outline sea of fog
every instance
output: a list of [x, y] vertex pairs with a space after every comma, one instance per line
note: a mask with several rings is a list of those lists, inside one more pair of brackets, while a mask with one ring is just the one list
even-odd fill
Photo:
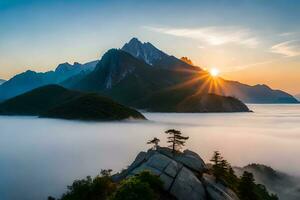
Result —
[[144, 113], [149, 120], [144, 122], [138, 121], [106, 123], [99, 123], [46, 119], [41, 119], [34, 117], [0, 117], [0, 200], [7, 200], [16, 199], [29, 200], [46, 199], [50, 195], [58, 197], [74, 179], [82, 178], [88, 175], [96, 176], [102, 169], [111, 169], [118, 171], [130, 164], [134, 159], [137, 153], [148, 148], [146, 144], [147, 140], [157, 136], [162, 140], [161, 145], [166, 145], [166, 136], [163, 132], [170, 128], [180, 129], [185, 135], [190, 137], [186, 147], [200, 154], [205, 161], [209, 160], [214, 150], [219, 150], [232, 165], [241, 166], [255, 162], [269, 165], [276, 169], [292, 174], [300, 175], [300, 105], [248, 105], [255, 113], [205, 114], [194, 114]]

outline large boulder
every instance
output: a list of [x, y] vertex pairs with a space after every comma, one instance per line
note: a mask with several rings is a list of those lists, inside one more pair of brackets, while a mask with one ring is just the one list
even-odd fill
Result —
[[239, 200], [239, 199], [235, 193], [230, 189], [222, 184], [216, 181], [214, 176], [207, 174], [203, 174], [202, 179], [203, 183], [205, 184], [208, 195], [209, 196], [211, 200]]
[[179, 200], [186, 200], [188, 196], [188, 200], [203, 200], [207, 199], [206, 196], [205, 190], [202, 183], [200, 181], [190, 170], [184, 167], [183, 167], [177, 176], [170, 191], [170, 193], [174, 196]]
[[184, 164], [184, 165], [190, 169], [195, 171], [199, 173], [204, 173], [202, 172], [206, 171], [206, 166], [204, 162], [199, 155], [189, 150], [186, 150], [182, 153], [184, 154], [180, 154], [176, 156], [175, 155], [175, 160], [179, 162]]
[[196, 172], [201, 173], [205, 172], [207, 169], [205, 164], [201, 157], [196, 153], [192, 151], [188, 150], [186, 150], [182, 153], [172, 153], [172, 150], [168, 148], [162, 147], [158, 147], [157, 150], [158, 152], [167, 156], [170, 157], [178, 162], [183, 164], [186, 167]]
[[127, 169], [120, 173], [113, 176], [114, 181], [119, 181], [125, 178], [131, 177], [144, 171], [149, 171], [153, 174], [158, 176], [162, 181], [164, 190], [179, 200], [205, 200], [209, 199], [216, 200], [238, 200], [238, 199], [234, 192], [220, 183], [216, 183], [213, 176], [205, 174], [207, 167], [199, 155], [194, 152], [187, 150], [181, 153], [173, 153], [171, 149], [158, 147], [155, 151], [151, 149], [146, 152], [139, 153], [133, 163]]

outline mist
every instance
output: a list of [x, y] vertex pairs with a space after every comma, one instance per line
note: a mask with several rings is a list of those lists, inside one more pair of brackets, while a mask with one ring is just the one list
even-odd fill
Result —
[[133, 161], [137, 153], [150, 147], [146, 145], [147, 140], [156, 137], [161, 138], [161, 146], [166, 145], [164, 130], [171, 128], [179, 129], [190, 138], [185, 147], [197, 152], [207, 163], [214, 151], [219, 150], [225, 159], [235, 166], [244, 166], [250, 163], [259, 163], [268, 165], [277, 170], [300, 177], [300, 159], [296, 159], [300, 152], [300, 105], [248, 105], [255, 113], [209, 114], [194, 114], [144, 113], [149, 120], [145, 122], [139, 121], [134, 121], [103, 123], [45, 119], [33, 117], [0, 117], [0, 199], [22, 199], [26, 200], [45, 199], [50, 195], [58, 197], [66, 190], [66, 186], [75, 179], [82, 178], [88, 175], [95, 176], [103, 169], [112, 169], [116, 172], [126, 167]]

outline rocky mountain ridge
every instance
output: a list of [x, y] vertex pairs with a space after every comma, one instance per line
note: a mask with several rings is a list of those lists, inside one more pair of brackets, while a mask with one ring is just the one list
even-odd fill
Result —
[[132, 164], [128, 168], [128, 169], [119, 174], [113, 175], [113, 180], [118, 181], [138, 174], [146, 170], [160, 177], [164, 184], [162, 187], [177, 199], [180, 200], [187, 200], [187, 196], [189, 200], [239, 200], [238, 196], [229, 188], [222, 184], [216, 181], [214, 177], [206, 172], [207, 170], [207, 166], [198, 154], [189, 150], [185, 150], [182, 154], [176, 154], [172, 153], [171, 149], [159, 147], [155, 150], [149, 150], [146, 152], [140, 152]]
[[177, 68], [173, 70], [151, 66], [139, 59], [124, 51], [116, 49], [112, 49], [105, 53], [97, 65], [95, 70], [68, 87], [78, 90], [87, 91], [98, 92], [115, 100], [125, 105], [153, 112], [247, 112], [250, 110], [243, 103], [235, 98], [224, 96], [206, 92], [202, 93], [197, 93], [197, 87], [188, 87], [173, 89], [173, 87], [185, 81], [188, 81], [199, 75], [194, 70], [192, 66], [187, 66], [186, 62], [180, 67], [188, 71], [182, 71]]
[[144, 61], [148, 64], [152, 66], [153, 66], [158, 62], [164, 58], [169, 56], [167, 54], [158, 49], [150, 43], [149, 42], [145, 43], [140, 42], [137, 38], [132, 38], [129, 42], [124, 45], [121, 49], [122, 50], [129, 53], [135, 57]]
[[98, 61], [94, 61], [82, 64], [75, 62], [73, 65], [68, 63], [63, 63], [58, 65], [54, 71], [42, 72], [37, 72], [29, 70], [20, 74], [15, 75], [15, 76], [1, 85], [0, 86], [0, 101], [5, 100], [18, 95], [29, 91], [36, 88], [50, 84], [57, 84], [66, 80], [73, 76], [80, 74], [85, 74], [93, 71]]
[[[220, 95], [233, 96], [239, 99], [245, 103], [299, 103], [292, 95], [280, 90], [274, 90], [264, 84], [260, 85], [260, 84], [252, 86], [240, 83], [236, 81], [225, 80], [220, 78], [221, 82], [219, 86], [217, 86], [221, 88], [218, 90], [214, 90], [213, 92]], [[193, 65], [191, 60], [186, 57], [182, 57], [180, 60], [172, 56], [168, 56], [165, 52], [156, 63], [157, 66], [162, 67], [168, 69], [178, 69], [185, 70], [194, 70], [196, 74], [202, 71], [201, 73], [205, 73], [200, 67], [196, 67]], [[128, 44], [127, 42], [126, 48], [121, 48], [124, 50], [139, 59], [143, 59], [146, 63], [148, 61], [147, 56], [152, 54], [151, 53], [152, 50], [149, 51], [147, 45], [149, 43], [141, 43], [138, 39], [134, 38]], [[146, 56], [140, 56], [139, 52], [143, 52], [143, 55], [148, 55]], [[152, 45], [150, 46], [153, 48], [158, 49]], [[138, 52], [136, 46], [138, 46]], [[195, 68], [190, 68], [192, 66]], [[186, 65], [181, 64], [185, 63]], [[173, 60], [173, 62], [169, 60]], [[164, 60], [168, 60], [167, 62]], [[175, 65], [174, 63], [178, 63]]]
[[73, 89], [79, 89], [85, 91], [92, 91], [107, 95], [120, 102], [130, 106], [137, 106], [148, 99], [152, 99], [164, 91], [172, 90], [176, 87], [181, 89], [181, 94], [188, 90], [186, 96], [182, 100], [189, 96], [212, 93], [222, 96], [232, 96], [240, 100], [245, 103], [299, 103], [291, 94], [278, 90], [274, 90], [265, 85], [259, 85], [251, 86], [234, 81], [225, 80], [220, 77], [212, 78], [208, 72], [196, 66], [192, 65], [190, 60], [186, 58], [182, 60], [161, 51], [149, 42], [143, 43], [136, 38], [133, 38], [120, 49], [112, 49], [105, 53], [100, 61], [95, 61], [81, 65], [77, 62], [72, 65], [68, 63], [64, 63], [58, 66], [56, 70], [44, 73], [38, 73], [31, 71], [25, 72], [14, 77], [0, 86], [0, 101], [7, 99], [44, 85], [51, 84], [58, 84]]

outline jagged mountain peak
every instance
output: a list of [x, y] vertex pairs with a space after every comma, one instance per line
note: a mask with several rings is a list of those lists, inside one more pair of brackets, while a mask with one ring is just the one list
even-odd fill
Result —
[[148, 42], [142, 42], [138, 39], [137, 38], [133, 38], [120, 49], [124, 51], [125, 51], [135, 57], [145, 62], [149, 65], [158, 68], [173, 70], [190, 68], [191, 69], [196, 69], [192, 65], [181, 60], [162, 51], [150, 43]]
[[80, 72], [83, 71], [92, 71], [95, 67], [98, 61], [93, 61], [91, 62], [87, 62], [89, 63], [82, 64], [78, 62], [73, 62], [75, 63], [71, 64], [68, 62], [63, 63], [59, 64], [55, 70], [56, 73], [67, 73], [71, 72], [75, 74]]
[[132, 44], [134, 44], [137, 43], [135, 44], [142, 43], [138, 38], [134, 37], [127, 43]]
[[98, 61], [97, 60], [82, 64], [75, 61], [73, 65], [67, 62], [59, 64], [54, 71], [41, 72], [37, 72], [30, 70], [21, 73], [16, 75], [7, 81], [0, 85], [0, 100], [4, 100], [18, 95], [29, 91], [36, 88], [49, 84], [59, 84], [63, 82], [72, 77], [82, 73], [88, 73], [93, 71]]
[[97, 65], [97, 69], [95, 70], [98, 70], [100, 66], [105, 66], [113, 64], [127, 64], [121, 62], [127, 61], [134, 62], [140, 64], [147, 64], [142, 61], [137, 59], [129, 53], [120, 49], [110, 49], [103, 55], [100, 61]]
[[73, 65], [67, 62], [64, 63], [62, 63], [58, 65], [55, 71], [58, 72], [64, 72], [69, 71], [76, 67], [80, 67], [82, 65], [78, 63], [74, 63]]
[[185, 56], [183, 58], [182, 56], [180, 60], [188, 64], [193, 66], [194, 65], [191, 59]]
[[134, 37], [127, 43], [122, 47], [122, 50], [125, 51], [135, 57], [144, 61], [148, 64], [152, 66], [156, 64], [155, 63], [168, 56], [168, 55], [155, 47], [155, 46], [148, 42], [144, 43], [143, 43], [138, 39]]

